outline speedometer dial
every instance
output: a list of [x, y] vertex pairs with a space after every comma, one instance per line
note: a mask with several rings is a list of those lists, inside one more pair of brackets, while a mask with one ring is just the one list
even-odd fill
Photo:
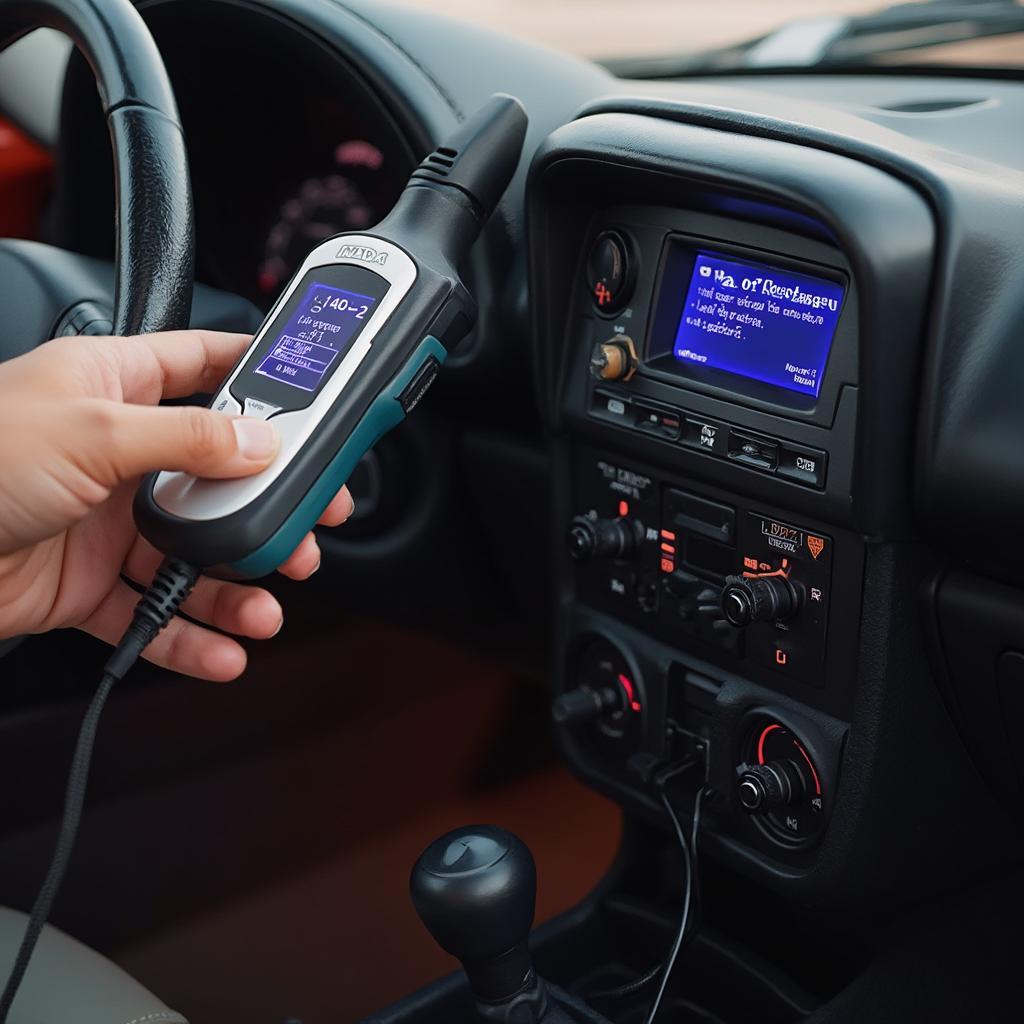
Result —
[[335, 174], [322, 179], [310, 179], [302, 183], [297, 193], [282, 205], [278, 219], [268, 234], [264, 259], [259, 271], [258, 284], [260, 291], [270, 296], [277, 293], [311, 249], [326, 238], [341, 231], [366, 229], [373, 221], [373, 211], [358, 187], [345, 175]]
[[353, 140], [338, 145], [334, 153], [337, 172], [303, 181], [295, 192], [281, 206], [276, 220], [268, 232], [257, 280], [259, 291], [269, 297], [277, 294], [310, 250], [326, 238], [343, 231], [362, 231], [378, 220], [378, 213], [360, 185], [360, 179], [375, 175], [383, 163], [383, 156], [378, 148], [363, 140]]

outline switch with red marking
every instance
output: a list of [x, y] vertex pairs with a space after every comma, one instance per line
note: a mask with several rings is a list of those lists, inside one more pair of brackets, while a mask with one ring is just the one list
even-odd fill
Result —
[[635, 275], [629, 244], [623, 234], [617, 231], [609, 230], [601, 233], [594, 241], [589, 252], [586, 270], [587, 286], [594, 306], [601, 314], [610, 315], [621, 310], [630, 297]]
[[618, 741], [628, 736], [637, 736], [642, 722], [643, 696], [633, 671], [622, 653], [608, 641], [596, 638], [580, 655], [575, 679], [577, 684], [556, 698], [552, 706], [552, 716], [557, 724], [565, 726], [590, 724], [597, 734], [610, 741]]
[[722, 594], [722, 613], [731, 625], [742, 628], [758, 622], [782, 622], [794, 617], [802, 605], [802, 593], [791, 583], [783, 568], [772, 574], [750, 578], [735, 576], [727, 577]]
[[818, 837], [823, 826], [824, 794], [821, 774], [810, 754], [806, 744], [781, 722], [762, 719], [749, 741], [748, 763], [740, 765], [736, 794], [739, 803], [766, 835], [788, 847], [806, 845]]

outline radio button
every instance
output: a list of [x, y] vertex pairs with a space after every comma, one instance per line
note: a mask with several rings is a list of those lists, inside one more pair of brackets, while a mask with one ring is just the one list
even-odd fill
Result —
[[632, 426], [632, 401], [626, 396], [619, 395], [609, 391], [595, 389], [592, 397], [591, 408], [592, 414], [611, 421], [621, 423], [628, 426]]
[[730, 430], [728, 446], [728, 456], [731, 460], [759, 469], [771, 471], [777, 465], [779, 457], [779, 444], [774, 440], [744, 433], [734, 430]]
[[707, 453], [720, 456], [725, 454], [727, 429], [724, 425], [708, 420], [695, 418], [687, 416], [683, 430], [682, 443], [686, 446], [699, 449]]
[[781, 476], [799, 483], [818, 488], [824, 487], [827, 463], [827, 452], [783, 442], [780, 448], [777, 473]]
[[650, 405], [643, 403], [636, 403], [636, 418], [635, 425], [639, 430], [673, 441], [678, 438], [681, 430], [682, 416], [678, 411]]

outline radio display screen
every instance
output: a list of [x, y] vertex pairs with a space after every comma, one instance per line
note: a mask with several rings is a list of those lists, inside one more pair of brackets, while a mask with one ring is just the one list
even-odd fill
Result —
[[843, 304], [844, 286], [836, 281], [737, 259], [709, 251], [696, 251], [671, 353], [678, 363], [718, 370], [817, 398]]

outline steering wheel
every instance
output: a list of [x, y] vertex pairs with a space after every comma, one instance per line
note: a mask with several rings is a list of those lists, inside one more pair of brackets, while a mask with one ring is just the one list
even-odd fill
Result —
[[0, 240], [0, 306], [6, 314], [0, 335], [0, 359], [11, 358], [58, 334], [134, 334], [188, 326], [193, 285], [194, 219], [185, 143], [172, 87], [155, 42], [143, 20], [129, 0], [0, 0], [0, 51], [36, 27], [54, 28], [66, 34], [87, 60], [95, 76], [112, 143], [116, 189], [116, 249], [113, 308], [109, 308], [110, 264], [40, 243], [8, 239]]

